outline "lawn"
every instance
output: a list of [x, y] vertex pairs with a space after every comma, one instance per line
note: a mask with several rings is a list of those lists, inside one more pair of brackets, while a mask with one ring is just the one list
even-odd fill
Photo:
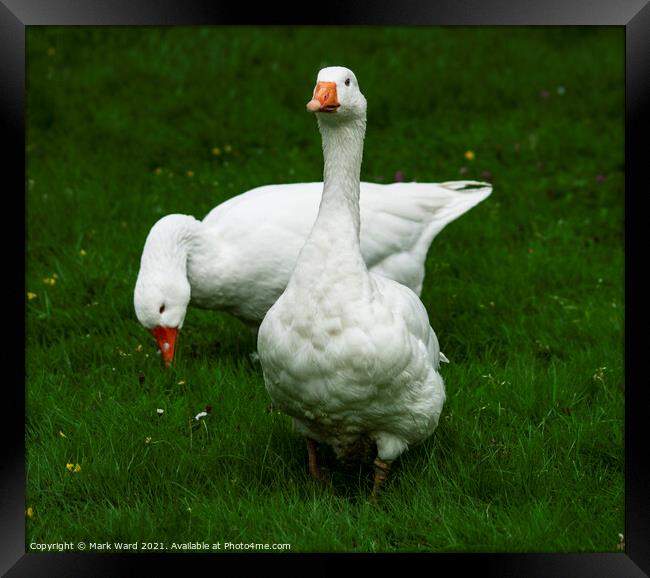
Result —
[[[168, 551], [177, 543], [289, 543], [292, 552], [471, 551], [546, 552], [616, 551], [624, 525], [623, 206], [624, 184], [624, 33], [622, 28], [369, 28], [79, 28], [33, 27], [27, 31], [27, 184], [26, 352], [27, 548], [33, 543], [162, 543]], [[354, 70], [369, 104], [362, 179], [375, 182], [474, 179], [493, 181], [494, 194], [438, 235], [429, 252], [422, 298], [449, 364], [443, 367], [448, 397], [438, 428], [430, 440], [402, 455], [379, 504], [370, 503], [371, 472], [365, 468], [346, 469], [330, 459], [333, 487], [321, 488], [308, 479], [304, 444], [285, 416], [271, 409], [259, 365], [251, 360], [255, 339], [241, 322], [225, 314], [189, 308], [173, 369], [162, 368], [153, 338], [138, 324], [131, 301], [141, 252], [149, 228], [165, 213], [186, 213], [202, 218], [212, 207], [241, 192], [262, 184], [321, 180], [320, 136], [313, 116], [304, 111], [320, 68], [336, 63]], [[193, 417], [208, 406], [213, 410], [200, 421]]]

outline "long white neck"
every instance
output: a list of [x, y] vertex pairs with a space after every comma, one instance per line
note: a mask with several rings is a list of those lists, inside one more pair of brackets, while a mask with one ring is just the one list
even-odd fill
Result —
[[142, 255], [140, 275], [145, 275], [149, 274], [158, 277], [177, 275], [186, 276], [188, 254], [194, 233], [200, 222], [193, 217], [185, 215], [168, 215], [157, 222], [151, 230], [147, 238]]
[[359, 205], [360, 177], [366, 122], [365, 118], [344, 122], [327, 119], [323, 120], [319, 119], [319, 126], [322, 138], [324, 161], [324, 187], [318, 216], [303, 251], [307, 256], [313, 254], [308, 248], [313, 246], [329, 253], [340, 252], [361, 257], [359, 241], [360, 219]]
[[318, 221], [334, 219], [353, 232], [358, 246], [359, 234], [359, 208], [360, 174], [363, 152], [363, 145], [366, 123], [365, 118], [341, 125], [319, 120], [319, 126], [322, 137], [322, 141], [324, 161], [324, 188], [319, 213]]
[[[360, 250], [359, 234], [360, 226], [359, 201], [360, 187], [360, 172], [365, 132], [365, 118], [354, 121], [333, 119], [318, 120], [322, 137], [324, 160], [324, 186], [318, 216], [310, 234], [300, 254], [289, 285], [290, 289], [304, 292], [307, 300], [315, 300], [331, 307], [336, 303], [349, 301], [356, 298], [366, 290], [369, 277], [367, 268]], [[320, 311], [320, 306], [313, 310]]]

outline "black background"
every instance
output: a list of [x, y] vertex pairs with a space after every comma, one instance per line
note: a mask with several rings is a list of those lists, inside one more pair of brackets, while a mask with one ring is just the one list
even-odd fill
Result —
[[[3, 372], [2, 387], [3, 458], [0, 463], [0, 571], [11, 577], [34, 576], [122, 576], [153, 574], [159, 570], [210, 573], [252, 565], [286, 572], [289, 565], [304, 573], [320, 573], [351, 566], [350, 571], [369, 570], [368, 565], [381, 564], [387, 570], [408, 565], [408, 571], [440, 575], [472, 575], [510, 577], [640, 577], [650, 575], [650, 475], [648, 469], [648, 385], [644, 378], [647, 285], [643, 273], [643, 259], [648, 242], [643, 207], [648, 186], [644, 180], [646, 166], [644, 145], [648, 134], [648, 97], [650, 93], [650, 7], [645, 0], [460, 0], [376, 1], [367, 6], [356, 0], [332, 0], [315, 4], [239, 3], [197, 0], [0, 0], [0, 97], [2, 152], [2, 246], [4, 275], [0, 275], [0, 316], [4, 331], [0, 353]], [[18, 247], [20, 237], [25, 240], [25, 27], [36, 25], [118, 25], [420, 25], [612, 25], [626, 27], [626, 192], [625, 196], [626, 256], [626, 425], [626, 497], [625, 552], [578, 554], [411, 554], [339, 555], [331, 554], [217, 555], [207, 554], [111, 555], [76, 553], [25, 553], [25, 407], [24, 398], [25, 376], [25, 252]]]

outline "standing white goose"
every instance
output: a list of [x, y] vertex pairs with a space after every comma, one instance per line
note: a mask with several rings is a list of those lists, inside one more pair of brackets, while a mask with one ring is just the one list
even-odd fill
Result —
[[407, 287], [368, 270], [360, 249], [360, 172], [366, 123], [366, 101], [352, 72], [344, 67], [327, 67], [319, 72], [313, 98], [307, 105], [308, 110], [316, 112], [322, 139], [324, 158], [324, 184], [318, 217], [302, 250], [285, 291], [267, 313], [259, 329], [258, 352], [268, 392], [275, 406], [294, 418], [294, 426], [307, 440], [310, 473], [316, 478], [323, 477], [316, 458], [316, 442], [330, 444], [339, 458], [352, 459], [360, 448], [374, 442], [377, 450], [373, 495], [377, 495], [393, 461], [411, 445], [423, 441], [435, 430], [445, 399], [444, 381], [438, 371], [441, 355], [437, 338], [429, 323], [427, 312], [417, 295]]
[[[153, 226], [146, 240], [134, 293], [135, 312], [140, 323], [156, 336], [165, 364], [171, 364], [176, 340], [190, 302], [202, 308], [226, 311], [256, 327], [285, 288], [300, 252], [317, 216], [323, 184], [315, 182], [262, 186], [237, 196], [217, 206], [201, 221], [187, 215], [166, 215]], [[406, 285], [419, 294], [423, 283], [427, 252], [435, 236], [447, 225], [487, 197], [492, 191], [491, 184], [472, 181], [455, 181], [443, 183], [400, 183], [386, 184], [361, 183], [361, 252], [369, 269]]]

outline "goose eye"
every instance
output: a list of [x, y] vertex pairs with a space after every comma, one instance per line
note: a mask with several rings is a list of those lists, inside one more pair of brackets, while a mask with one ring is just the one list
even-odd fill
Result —
[[165, 305], [163, 305], [165, 304], [161, 305], [159, 309], [159, 313], [162, 314], [165, 310]]
[[350, 85], [350, 80], [348, 77], [345, 81], [345, 85], [348, 86]]

